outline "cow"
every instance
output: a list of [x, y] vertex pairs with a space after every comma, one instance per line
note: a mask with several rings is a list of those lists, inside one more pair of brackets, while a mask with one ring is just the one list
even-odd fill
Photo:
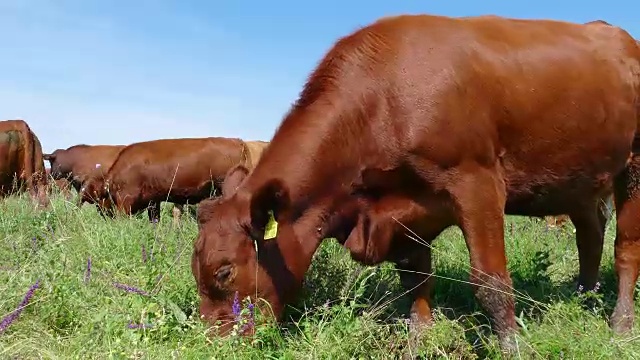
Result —
[[282, 318], [284, 305], [296, 298], [314, 253], [324, 238], [335, 237], [353, 247], [359, 235], [367, 239], [369, 264], [390, 261], [414, 274], [403, 283], [410, 284], [414, 300], [411, 310], [412, 334], [431, 323], [430, 283], [431, 257], [427, 247], [389, 232], [394, 241], [378, 245], [368, 211], [376, 215], [380, 222], [393, 221], [395, 212], [414, 222], [420, 237], [431, 243], [446, 227], [460, 227], [468, 247], [472, 270], [470, 276], [477, 299], [489, 315], [504, 351], [513, 351], [516, 328], [513, 293], [504, 247], [504, 214], [542, 217], [568, 213], [575, 225], [580, 264], [578, 282], [586, 291], [596, 287], [603, 244], [602, 224], [597, 209], [599, 200], [613, 185], [617, 223], [615, 267], [619, 277], [618, 299], [610, 324], [617, 333], [629, 330], [633, 322], [633, 294], [640, 264], [640, 229], [636, 226], [640, 209], [640, 117], [640, 48], [625, 30], [601, 23], [581, 24], [549, 20], [527, 20], [488, 16], [454, 18], [428, 15], [402, 15], [380, 19], [338, 40], [311, 73], [298, 98], [280, 124], [253, 172], [236, 166], [226, 179], [222, 198], [203, 201], [198, 208], [198, 233], [192, 256], [192, 272], [200, 297], [200, 316], [213, 325], [220, 319], [220, 335], [231, 330], [233, 296], [263, 298], [277, 320]]
[[78, 144], [65, 149], [57, 149], [50, 154], [45, 154], [44, 159], [50, 162], [51, 168], [51, 175], [55, 180], [63, 179], [67, 179], [75, 189], [80, 194], [81, 188], [94, 172], [96, 168], [104, 168], [108, 169], [114, 162], [118, 154], [126, 145], [96, 145]]
[[[250, 169], [254, 168], [261, 156], [265, 148], [268, 146], [269, 142], [265, 141], [253, 140], [255, 141], [245, 141], [246, 146], [245, 150], [248, 156], [246, 162], [243, 164]], [[184, 211], [183, 204], [174, 204], [172, 211], [173, 221], [176, 226], [181, 216]], [[190, 213], [194, 215], [196, 214], [193, 204], [189, 208]]]
[[72, 196], [71, 189], [71, 185], [69, 181], [65, 178], [53, 179], [50, 172], [51, 168], [46, 168], [45, 171], [48, 182], [47, 187], [47, 194], [52, 194], [57, 191], [67, 200], [71, 200]]
[[28, 190], [32, 199], [36, 201], [37, 205], [44, 208], [48, 206], [49, 200], [46, 194], [47, 180], [45, 173], [41, 142], [25, 121], [17, 119], [0, 121], [0, 196], [2, 197]]
[[[213, 195], [214, 191], [219, 188], [227, 171], [234, 165], [241, 164], [251, 167], [258, 161], [260, 153], [260, 143], [253, 144], [236, 138], [210, 137], [200, 138], [162, 139], [131, 144], [121, 151], [116, 160], [103, 177], [93, 177], [81, 194], [81, 199], [94, 198], [107, 214], [114, 215], [116, 210], [129, 214], [135, 214], [147, 209], [150, 221], [158, 221], [160, 216], [159, 207], [162, 201], [171, 202], [175, 204], [194, 204]], [[173, 211], [174, 218], [180, 215]]]

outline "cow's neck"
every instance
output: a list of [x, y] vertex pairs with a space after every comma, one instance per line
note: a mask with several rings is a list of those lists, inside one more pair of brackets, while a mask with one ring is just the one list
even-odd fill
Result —
[[288, 196], [286, 223], [279, 224], [279, 234], [277, 241], [287, 266], [294, 277], [301, 283], [305, 273], [310, 266], [312, 258], [323, 238], [330, 236], [326, 228], [331, 214], [338, 209], [340, 201], [348, 197], [349, 189], [354, 177], [353, 169], [357, 169], [358, 149], [338, 149], [349, 144], [345, 141], [337, 141], [342, 134], [340, 119], [332, 116], [337, 114], [337, 109], [319, 110], [306, 109], [302, 114], [290, 114], [280, 127], [254, 170], [241, 187], [247, 193], [252, 194], [260, 191], [261, 187], [275, 178], [279, 179], [287, 190]]

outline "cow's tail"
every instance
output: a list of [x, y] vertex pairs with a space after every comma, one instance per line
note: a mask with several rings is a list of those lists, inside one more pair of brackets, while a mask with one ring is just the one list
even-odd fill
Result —
[[32, 183], [31, 184], [34, 194], [37, 198], [39, 205], [45, 207], [48, 205], [49, 201], [47, 194], [47, 187], [48, 181], [45, 168], [42, 146], [36, 134], [29, 129], [29, 137], [31, 144], [31, 151], [32, 157], [29, 159], [33, 167], [31, 178]]
[[252, 163], [250, 150], [248, 144], [244, 140], [240, 139], [241, 145], [241, 149], [240, 164], [246, 167], [248, 168], [246, 169], [251, 169], [253, 164]]

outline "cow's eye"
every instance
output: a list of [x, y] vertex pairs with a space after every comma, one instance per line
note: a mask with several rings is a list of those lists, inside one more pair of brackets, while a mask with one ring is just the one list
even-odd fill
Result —
[[217, 282], [222, 284], [223, 283], [227, 282], [232, 272], [233, 266], [230, 264], [226, 265], [221, 266], [215, 274], [215, 278]]

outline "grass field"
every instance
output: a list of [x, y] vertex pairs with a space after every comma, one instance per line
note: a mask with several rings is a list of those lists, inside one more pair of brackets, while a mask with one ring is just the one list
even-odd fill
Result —
[[[187, 216], [179, 227], [173, 227], [166, 207], [159, 225], [149, 224], [145, 215], [115, 220], [103, 220], [92, 205], [81, 208], [55, 197], [51, 209], [37, 213], [25, 197], [7, 199], [0, 204], [0, 316], [8, 315], [17, 308], [31, 286], [38, 285], [25, 309], [0, 335], [0, 359], [314, 359], [392, 359], [400, 356], [408, 340], [405, 319], [409, 305], [400, 288], [397, 274], [391, 266], [363, 267], [350, 260], [348, 253], [333, 240], [327, 240], [317, 253], [300, 301], [287, 310], [287, 322], [279, 326], [268, 324], [257, 326], [255, 338], [208, 338], [197, 313], [198, 298], [190, 268], [190, 257], [197, 230], [195, 221]], [[583, 301], [573, 293], [578, 261], [572, 226], [547, 230], [542, 220], [508, 217], [506, 224], [506, 243], [510, 269], [518, 295], [516, 312], [521, 329], [518, 338], [520, 359], [640, 359], [640, 339], [637, 324], [633, 333], [625, 338], [613, 336], [606, 323], [615, 303], [616, 285], [613, 269], [613, 248], [614, 224], [608, 224], [600, 290]], [[429, 359], [500, 359], [496, 338], [467, 284], [469, 263], [467, 251], [459, 229], [451, 228], [436, 241], [434, 250], [436, 323], [423, 341], [421, 351]], [[125, 285], [142, 290], [142, 294], [122, 289]]]

